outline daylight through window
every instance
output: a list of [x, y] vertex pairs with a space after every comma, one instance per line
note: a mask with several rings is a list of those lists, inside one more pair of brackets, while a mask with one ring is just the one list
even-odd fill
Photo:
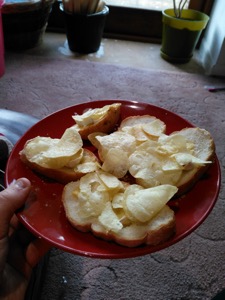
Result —
[[[119, 6], [128, 7], [142, 8], [146, 9], [155, 10], [161, 10], [172, 7], [173, 3], [173, 0], [106, 0], [105, 2], [109, 5]], [[186, 7], [188, 7], [189, 1], [187, 1]], [[177, 4], [179, 1], [177, 0]]]

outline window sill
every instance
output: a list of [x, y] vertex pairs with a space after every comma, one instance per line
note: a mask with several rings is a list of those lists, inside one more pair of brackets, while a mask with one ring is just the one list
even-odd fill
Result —
[[[190, 73], [204, 73], [201, 67], [198, 63], [195, 57], [187, 64], [179, 65], [169, 63], [161, 58], [160, 53], [160, 44], [137, 42], [103, 38], [100, 48], [98, 52], [86, 55], [77, 54], [70, 51], [67, 45], [65, 33], [59, 33], [45, 32], [42, 43], [37, 47], [24, 51], [23, 54], [34, 55], [46, 57], [56, 57], [60, 59], [81, 59], [87, 61], [97, 62], [137, 68], [152, 69], [174, 71], [182, 71]], [[5, 54], [10, 57], [10, 52]]]
[[[161, 43], [162, 27], [162, 21], [161, 23], [162, 16], [161, 11], [152, 10], [137, 8], [133, 8], [117, 6], [112, 6], [108, 5], [110, 13], [107, 17], [104, 30], [104, 36], [108, 38], [113, 38], [127, 40], [147, 42]], [[48, 30], [54, 32], [64, 32], [64, 20], [63, 15], [59, 7], [62, 0], [58, 0], [54, 2], [50, 16], [48, 22]]]

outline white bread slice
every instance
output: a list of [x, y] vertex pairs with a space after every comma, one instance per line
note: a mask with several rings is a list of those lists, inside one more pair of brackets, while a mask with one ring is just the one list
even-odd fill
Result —
[[[71, 225], [78, 230], [84, 232], [92, 232], [97, 237], [99, 237], [107, 241], [113, 241], [121, 245], [129, 247], [136, 247], [140, 245], [157, 245], [166, 241], [175, 233], [176, 224], [175, 221], [175, 216], [173, 210], [167, 205], [163, 205], [159, 212], [146, 222], [132, 221], [123, 215], [123, 227], [113, 215], [108, 212], [105, 216], [105, 222], [118, 222], [121, 227], [117, 230], [111, 230], [110, 223], [108, 228], [101, 223], [100, 218], [102, 216], [102, 212], [96, 214], [90, 211], [86, 212], [86, 208], [90, 208], [84, 200], [82, 195], [80, 199], [79, 193], [84, 196], [84, 191], [80, 189], [80, 181], [76, 182], [71, 182], [65, 186], [62, 196], [62, 200], [66, 215], [67, 218]], [[110, 201], [107, 201], [102, 208], [103, 211], [108, 203], [111, 208]], [[125, 190], [128, 185], [126, 182], [124, 186]]]
[[[144, 136], [138, 131], [132, 131], [133, 127], [138, 129], [139, 125], [151, 124], [157, 120], [154, 116], [145, 115], [141, 116], [132, 116], [127, 118], [122, 121], [118, 131], [110, 135], [98, 138], [101, 143], [97, 144], [99, 156], [104, 166], [104, 161], [107, 156], [107, 147], [104, 148], [104, 144], [103, 141], [108, 139], [117, 133], [123, 132], [135, 138], [135, 149], [130, 146], [128, 147], [130, 152], [123, 148], [123, 144], [121, 142], [121, 148], [125, 154], [129, 157], [130, 165], [129, 169], [130, 173], [136, 180], [136, 183], [146, 188], [160, 184], [171, 184], [177, 186], [179, 189], [176, 196], [180, 196], [190, 190], [193, 186], [203, 175], [214, 161], [215, 157], [215, 145], [212, 137], [210, 133], [204, 129], [196, 127], [194, 128], [185, 128], [167, 135], [164, 132], [166, 128], [163, 123], [159, 123], [159, 136], [150, 134]], [[157, 144], [161, 137], [172, 137], [176, 135], [183, 136], [183, 144], [181, 143], [181, 139], [177, 137], [177, 141], [172, 142], [176, 144], [168, 145], [170, 153], [174, 145], [176, 149], [173, 151], [184, 151], [185, 154], [189, 154], [206, 163], [191, 163], [187, 166], [182, 167], [178, 170], [174, 172], [166, 172], [162, 171], [163, 161], [166, 161], [166, 152], [167, 142], [164, 142], [161, 155], [156, 148], [162, 144]], [[114, 147], [120, 148], [120, 139], [116, 137], [116, 140], [108, 145], [108, 150]], [[160, 161], [159, 166], [160, 169], [155, 169], [151, 168], [151, 165], [158, 165], [158, 161]], [[192, 147], [189, 152], [188, 147]], [[118, 165], [114, 167], [118, 170]], [[156, 156], [153, 155], [155, 150]], [[149, 142], [149, 146], [145, 145]], [[153, 130], [156, 128], [157, 133], [157, 125]], [[126, 138], [123, 142], [126, 143]], [[140, 152], [138, 154], [138, 148]], [[172, 155], [173, 153], [167, 154]], [[114, 163], [112, 159], [112, 164]]]
[[[118, 130], [127, 131], [129, 132], [129, 130], [136, 127], [137, 128], [142, 128], [143, 132], [143, 133], [151, 135], [149, 131], [148, 133], [148, 126], [150, 129], [151, 125], [152, 125], [155, 132], [159, 132], [157, 133], [160, 134], [165, 133], [166, 128], [166, 124], [162, 121], [154, 116], [148, 115], [138, 115], [136, 116], [131, 116], [126, 118], [121, 122], [119, 127]], [[154, 136], [155, 135], [152, 135], [152, 139]], [[157, 135], [156, 133], [156, 135], [155, 138]]]
[[122, 130], [125, 127], [132, 127], [137, 125], [151, 123], [151, 122], [156, 120], [157, 118], [155, 116], [147, 115], [136, 115], [134, 116], [130, 116], [122, 120], [118, 129], [118, 130]]
[[66, 185], [63, 191], [62, 198], [62, 202], [64, 206], [66, 216], [71, 225], [77, 229], [83, 232], [87, 232], [91, 231], [91, 227], [92, 223], [95, 219], [95, 217], [90, 218], [90, 217], [86, 218], [81, 215], [83, 214], [80, 214], [80, 208], [81, 202], [77, 201], [77, 197], [75, 191], [78, 191], [79, 187], [79, 181], [74, 181], [76, 182], [71, 182]]
[[[186, 139], [194, 144], [194, 156], [204, 161], [210, 161], [213, 163], [215, 160], [215, 144], [213, 139], [211, 135], [207, 130], [196, 127], [197, 128], [186, 128], [179, 131], [179, 134], [183, 135]], [[178, 189], [178, 192], [176, 196], [180, 196], [190, 190], [203, 175], [204, 175], [211, 164], [203, 164], [205, 165], [200, 165], [191, 170], [184, 171], [181, 178], [177, 185]], [[172, 135], [174, 134], [176, 133], [172, 133]]]
[[[158, 147], [157, 139], [155, 145], [152, 142], [149, 151], [146, 143], [141, 144], [139, 148], [140, 152], [136, 151], [136, 154], [130, 156], [130, 161], [131, 167], [130, 169], [131, 173], [136, 179], [137, 184], [147, 188], [155, 184], [171, 184], [177, 186], [179, 189], [176, 196], [180, 196], [190, 190], [193, 186], [203, 175], [211, 164], [215, 159], [215, 145], [212, 137], [210, 133], [204, 129], [196, 127], [192, 128], [186, 128], [172, 133], [167, 137], [172, 137], [176, 135], [183, 136], [185, 139], [187, 147], [191, 144], [191, 155], [198, 159], [208, 163], [190, 164], [177, 173], [162, 173], [163, 162], [166, 161], [166, 154], [159, 154], [157, 149], [153, 147]], [[144, 172], [136, 174], [132, 174], [132, 169], [135, 159], [135, 155], [142, 155], [142, 160], [139, 159], [139, 166], [133, 167], [137, 170], [141, 171], [145, 168]], [[139, 118], [132, 117], [125, 120], [125, 124], [130, 124], [129, 126], [136, 124], [139, 120]], [[147, 171], [147, 166], [153, 164], [156, 166], [157, 161], [162, 161], [162, 162], [159, 166], [159, 169], [152, 171], [150, 166]], [[178, 177], [174, 177], [178, 174], [182, 174]], [[153, 162], [154, 156], [157, 159]], [[165, 148], [167, 145], [165, 141]], [[155, 151], [151, 149], [156, 149], [156, 153]], [[171, 145], [167, 146], [171, 148]]]
[[[84, 149], [83, 153], [83, 157], [77, 167], [70, 168], [65, 166], [61, 168], [56, 169], [45, 167], [33, 162], [27, 158], [23, 149], [20, 153], [20, 158], [29, 168], [42, 175], [46, 177], [54, 180], [60, 183], [65, 184], [79, 179], [87, 173], [91, 171], [89, 170], [79, 170], [79, 165], [83, 163], [92, 163], [96, 164], [96, 170], [99, 166], [99, 162], [97, 158], [92, 152], [87, 149]], [[90, 170], [93, 171], [93, 169]]]
[[176, 230], [176, 225], [174, 211], [166, 204], [161, 211], [148, 223], [144, 225], [138, 224], [132, 224], [129, 226], [123, 228], [119, 233], [107, 232], [105, 228], [101, 224], [97, 223], [93, 223], [91, 228], [94, 235], [108, 241], [114, 241], [119, 244], [128, 247], [136, 247], [142, 245], [148, 245], [155, 246], [162, 243], [166, 241], [174, 235]]
[[[109, 133], [113, 131], [119, 120], [120, 116], [121, 107], [121, 103], [115, 103], [113, 104], [104, 106], [103, 108], [91, 109], [82, 115], [74, 115], [73, 118], [77, 124], [75, 125], [82, 138], [82, 139], [87, 140], [89, 135], [95, 132]], [[78, 120], [80, 120], [80, 121], [78, 125]]]

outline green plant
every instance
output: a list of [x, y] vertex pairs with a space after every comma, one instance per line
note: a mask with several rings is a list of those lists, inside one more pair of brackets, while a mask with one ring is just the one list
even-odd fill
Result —
[[173, 0], [173, 5], [174, 13], [177, 18], [181, 18], [182, 10], [183, 10], [185, 6], [188, 1], [189, 0], [180, 0], [178, 1], [178, 5], [176, 4], [176, 0]]

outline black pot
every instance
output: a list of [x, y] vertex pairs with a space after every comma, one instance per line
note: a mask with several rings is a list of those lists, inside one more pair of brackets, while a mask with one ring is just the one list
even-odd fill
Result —
[[4, 37], [4, 43], [6, 49], [15, 50], [23, 50], [35, 47], [41, 40], [47, 26], [47, 23], [52, 6], [52, 2], [46, 2], [45, 4], [32, 10], [21, 11], [6, 13], [2, 12], [2, 17]]
[[105, 22], [107, 16], [109, 12], [109, 7], [105, 6], [102, 11], [92, 14], [74, 14], [64, 11], [61, 4], [60, 8], [64, 15], [65, 21], [65, 25], [67, 38], [69, 47], [71, 51], [85, 54], [92, 53], [98, 51], [99, 47], [100, 47], [101, 41], [103, 34]]

